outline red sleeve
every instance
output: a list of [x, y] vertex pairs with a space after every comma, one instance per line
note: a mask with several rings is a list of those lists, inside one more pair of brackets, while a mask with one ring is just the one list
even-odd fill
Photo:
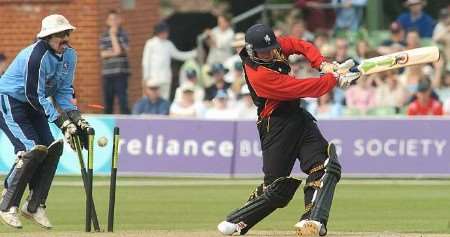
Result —
[[415, 102], [413, 102], [408, 106], [407, 111], [407, 115], [412, 116], [417, 115], [417, 105], [416, 107]]
[[270, 69], [260, 66], [254, 69], [245, 64], [246, 73], [251, 85], [255, 91], [256, 94], [260, 97], [282, 101], [286, 101], [306, 97], [320, 97], [333, 89], [336, 84], [336, 80], [333, 75], [329, 73], [325, 74], [319, 78], [313, 78], [299, 79], [285, 74], [281, 74]]
[[441, 103], [437, 101], [434, 101], [433, 106], [433, 112], [432, 110], [433, 115], [441, 115], [445, 114], [443, 112], [443, 107]]
[[304, 55], [311, 64], [311, 66], [317, 69], [319, 68], [321, 63], [326, 59], [321, 55], [319, 50], [312, 44], [306, 41], [301, 40], [293, 37], [277, 37], [277, 41], [280, 45], [283, 54], [287, 56], [294, 54], [300, 54]]

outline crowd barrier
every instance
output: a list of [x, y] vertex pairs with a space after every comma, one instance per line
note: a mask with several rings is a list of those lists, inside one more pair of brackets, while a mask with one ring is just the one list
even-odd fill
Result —
[[[121, 138], [119, 146], [119, 174], [150, 175], [189, 175], [220, 176], [261, 176], [262, 158], [255, 122], [249, 121], [216, 121], [173, 119], [157, 117], [114, 116], [89, 116], [88, 120], [96, 128], [96, 139], [105, 135], [109, 141], [107, 146], [101, 148], [95, 143], [94, 170], [97, 174], [107, 174], [110, 169], [113, 127], [118, 126], [121, 130]], [[344, 176], [394, 176], [423, 177], [450, 176], [450, 119], [361, 119], [320, 120], [318, 124], [326, 138], [337, 145]], [[7, 173], [14, 160], [12, 145], [3, 133], [0, 133], [0, 172]], [[79, 164], [74, 152], [66, 145], [58, 170], [58, 174], [79, 174]], [[55, 137], [63, 138], [59, 130], [51, 124]], [[300, 174], [298, 162], [293, 173]]]

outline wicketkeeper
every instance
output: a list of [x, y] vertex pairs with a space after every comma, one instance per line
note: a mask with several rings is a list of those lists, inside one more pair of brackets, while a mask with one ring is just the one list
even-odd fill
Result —
[[[66, 139], [73, 148], [72, 135], [79, 134], [83, 144], [86, 148], [85, 129], [90, 126], [81, 116], [80, 112], [71, 102], [73, 91], [73, 82], [77, 58], [76, 51], [69, 46], [70, 33], [75, 29], [63, 15], [49, 15], [43, 19], [41, 31], [37, 35], [37, 41], [20, 51], [9, 67], [1, 78], [0, 89], [0, 102], [1, 106], [0, 127], [7, 136], [13, 145], [16, 153], [15, 162], [5, 180], [0, 207], [0, 217], [2, 221], [10, 226], [17, 228], [23, 227], [18, 215], [19, 205], [27, 184], [30, 190], [30, 194], [20, 210], [21, 214], [46, 228], [52, 227], [46, 213], [46, 201], [57, 166], [60, 157], [63, 151], [63, 144], [62, 140], [55, 141], [51, 133], [48, 122], [54, 122], [62, 131]], [[59, 113], [49, 98], [51, 96], [65, 112]]]
[[[308, 174], [304, 188], [305, 211], [295, 226], [299, 236], [324, 236], [327, 232], [327, 224], [335, 187], [341, 176], [341, 167], [337, 158], [334, 145], [329, 143], [322, 135], [317, 126], [315, 118], [299, 105], [299, 99], [305, 97], [318, 97], [329, 92], [336, 86], [346, 88], [360, 77], [360, 73], [350, 70], [355, 64], [352, 59], [341, 64], [325, 62], [324, 58], [316, 48], [311, 44], [293, 37], [275, 37], [274, 33], [270, 27], [262, 24], [256, 24], [248, 29], [245, 36], [246, 46], [240, 53], [244, 66], [245, 78], [254, 103], [258, 109], [258, 117], [257, 125], [262, 149], [263, 161], [264, 182], [251, 194], [247, 202], [240, 208], [233, 211], [218, 226], [219, 232], [230, 236], [234, 233], [245, 234], [255, 225], [278, 208], [285, 207], [293, 197], [302, 181], [289, 177], [295, 161], [299, 159], [302, 171]], [[311, 66], [321, 71], [322, 75], [318, 78], [299, 79], [289, 75], [290, 67], [286, 58], [292, 54], [301, 54], [310, 62]], [[342, 74], [335, 73], [338, 71], [346, 71]]]

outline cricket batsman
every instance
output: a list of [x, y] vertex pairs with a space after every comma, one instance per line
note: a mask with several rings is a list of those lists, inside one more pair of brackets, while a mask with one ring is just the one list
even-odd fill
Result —
[[[90, 126], [81, 116], [80, 112], [71, 102], [73, 91], [73, 81], [77, 58], [76, 51], [69, 46], [70, 35], [75, 29], [64, 16], [55, 14], [45, 17], [42, 21], [41, 31], [37, 35], [37, 41], [20, 51], [0, 80], [0, 127], [14, 146], [15, 154], [15, 162], [5, 179], [0, 208], [0, 220], [10, 226], [17, 228], [23, 228], [19, 216], [19, 205], [27, 184], [30, 190], [30, 194], [20, 211], [23, 216], [32, 220], [43, 227], [50, 229], [52, 226], [46, 214], [46, 201], [50, 188], [63, 148], [63, 140], [54, 140], [48, 122], [54, 122], [62, 131], [65, 138], [73, 148], [72, 135], [79, 134], [81, 138], [85, 137], [85, 129]], [[64, 112], [58, 112], [49, 97], [51, 96]], [[81, 139], [84, 147], [88, 144], [85, 139]]]
[[[218, 229], [222, 234], [229, 235], [236, 233], [242, 235], [246, 233], [255, 225], [278, 208], [284, 208], [293, 197], [301, 182], [300, 180], [289, 177], [295, 161], [299, 159], [302, 171], [308, 175], [304, 189], [305, 211], [301, 216], [295, 226], [298, 236], [324, 236], [327, 232], [327, 224], [335, 187], [341, 176], [341, 167], [338, 161], [334, 145], [328, 143], [319, 130], [315, 118], [299, 105], [299, 99], [305, 97], [318, 97], [329, 92], [336, 86], [344, 89], [360, 77], [360, 73], [352, 68], [356, 65], [352, 59], [340, 64], [326, 62], [318, 50], [311, 44], [293, 37], [275, 37], [274, 33], [270, 27], [262, 24], [256, 24], [248, 29], [245, 36], [245, 48], [239, 53], [244, 65], [245, 78], [254, 103], [258, 109], [258, 118], [257, 125], [262, 149], [264, 181], [250, 196], [247, 202], [241, 207], [233, 211], [218, 225]], [[290, 67], [287, 61], [287, 57], [292, 54], [300, 54], [305, 56], [312, 66], [322, 72], [319, 78], [298, 79], [289, 75]]]

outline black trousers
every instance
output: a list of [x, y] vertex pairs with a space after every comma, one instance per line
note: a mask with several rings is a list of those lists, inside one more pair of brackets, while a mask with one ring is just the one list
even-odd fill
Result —
[[307, 173], [314, 167], [323, 163], [328, 157], [327, 152], [328, 141], [323, 136], [317, 126], [314, 118], [307, 112], [302, 109], [287, 113], [275, 113], [270, 117], [259, 120], [257, 125], [259, 133], [262, 149], [263, 161], [264, 183], [267, 185], [271, 183], [276, 179], [280, 177], [289, 176], [296, 160], [299, 159], [301, 170]]
[[128, 95], [127, 91], [128, 87], [128, 74], [121, 73], [118, 74], [103, 76], [104, 105], [105, 106], [104, 113], [107, 114], [112, 114], [113, 112], [114, 99], [117, 96], [119, 100], [120, 114], [130, 114], [128, 103]]

